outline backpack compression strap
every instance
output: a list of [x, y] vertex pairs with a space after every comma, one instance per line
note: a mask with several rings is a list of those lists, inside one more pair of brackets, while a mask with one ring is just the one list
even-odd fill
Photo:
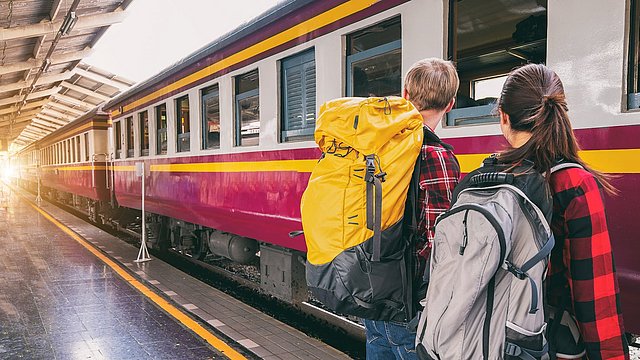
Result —
[[366, 214], [367, 228], [374, 231], [373, 240], [373, 248], [372, 261], [380, 261], [381, 251], [381, 232], [382, 210], [382, 185], [381, 176], [384, 180], [384, 173], [376, 175], [375, 172], [375, 155], [365, 155], [366, 165], [366, 172], [365, 176], [366, 186]]
[[514, 265], [509, 261], [505, 261], [506, 269], [519, 279], [521, 280], [528, 279], [532, 290], [532, 296], [529, 314], [535, 314], [538, 310], [538, 305], [537, 284], [528, 276], [527, 271], [529, 270], [539, 262], [546, 258], [551, 252], [555, 244], [555, 239], [552, 233], [545, 245], [540, 250], [521, 267], [519, 268]]

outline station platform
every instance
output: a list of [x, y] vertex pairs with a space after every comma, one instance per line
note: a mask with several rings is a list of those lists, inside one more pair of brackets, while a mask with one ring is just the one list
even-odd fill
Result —
[[347, 355], [261, 312], [157, 259], [148, 262], [134, 263], [139, 249], [119, 239], [47, 202], [36, 205], [34, 195], [0, 184], [0, 249], [4, 255], [0, 261], [0, 349], [0, 358], [49, 359], [253, 359], [348, 359]]

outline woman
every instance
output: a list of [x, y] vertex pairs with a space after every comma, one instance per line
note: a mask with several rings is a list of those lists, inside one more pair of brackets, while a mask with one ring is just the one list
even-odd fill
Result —
[[[547, 175], [553, 195], [554, 207], [552, 227], [557, 242], [551, 256], [547, 301], [557, 308], [550, 313], [560, 319], [563, 309], [571, 313], [577, 323], [581, 339], [574, 344], [567, 344], [559, 329], [571, 330], [570, 324], [549, 324], [548, 335], [551, 348], [561, 358], [580, 358], [586, 349], [587, 359], [629, 359], [628, 349], [619, 302], [619, 292], [607, 227], [601, 190], [611, 193], [616, 192], [604, 175], [588, 167], [578, 156], [579, 147], [571, 127], [563, 86], [557, 74], [544, 65], [530, 64], [513, 71], [504, 84], [498, 106], [502, 132], [511, 147], [499, 155], [499, 161], [508, 164], [519, 164], [526, 159], [532, 160], [537, 171]], [[551, 173], [551, 168], [562, 163], [580, 165], [565, 168]], [[568, 346], [574, 350], [573, 355], [564, 350]]]

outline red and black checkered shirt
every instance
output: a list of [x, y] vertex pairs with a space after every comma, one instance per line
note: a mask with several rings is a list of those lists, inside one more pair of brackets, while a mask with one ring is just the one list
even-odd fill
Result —
[[425, 140], [421, 151], [420, 188], [419, 202], [422, 206], [418, 224], [419, 234], [424, 234], [424, 239], [427, 243], [420, 244], [420, 257], [428, 258], [431, 241], [434, 237], [434, 227], [437, 216], [449, 209], [454, 189], [460, 178], [460, 167], [451, 146], [441, 141], [429, 128], [425, 126]]
[[554, 211], [552, 226], [556, 241], [556, 245], [551, 256], [548, 296], [550, 302], [569, 295], [572, 300], [572, 308], [581, 332], [589, 360], [610, 359], [629, 359], [628, 347], [625, 336], [620, 304], [619, 291], [606, 219], [601, 188], [592, 174], [580, 168], [570, 168], [553, 173], [550, 182], [553, 191]]

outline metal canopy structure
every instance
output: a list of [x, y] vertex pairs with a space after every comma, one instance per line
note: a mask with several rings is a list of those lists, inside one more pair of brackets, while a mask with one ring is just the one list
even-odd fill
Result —
[[39, 139], [113, 97], [133, 85], [132, 81], [80, 62], [92, 53], [94, 46], [110, 25], [120, 22], [124, 19], [126, 9], [133, 0], [8, 0], [0, 2], [0, 151], [6, 151], [10, 144], [19, 148]]

